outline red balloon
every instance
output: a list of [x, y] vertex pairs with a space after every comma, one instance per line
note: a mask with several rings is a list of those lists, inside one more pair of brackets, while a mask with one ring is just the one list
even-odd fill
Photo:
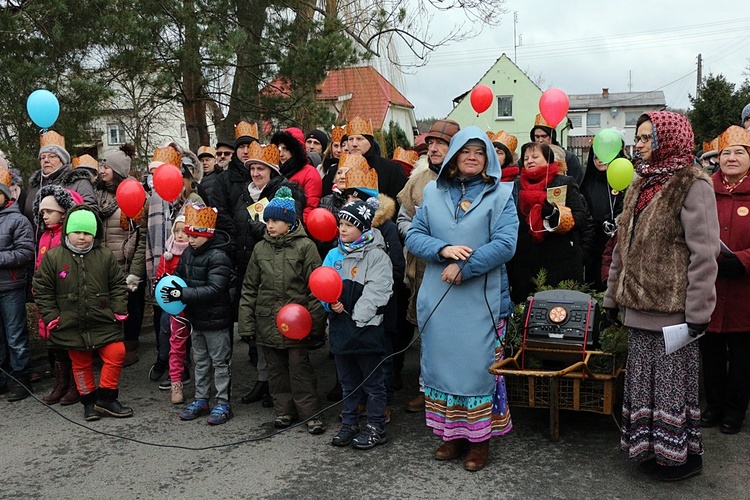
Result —
[[323, 302], [332, 303], [338, 301], [343, 289], [343, 282], [341, 277], [337, 271], [333, 268], [328, 266], [322, 266], [315, 269], [311, 274], [308, 282], [311, 291], [314, 296]]
[[290, 339], [297, 340], [303, 339], [308, 336], [312, 328], [312, 318], [308, 310], [301, 305], [292, 303], [284, 306], [279, 310], [276, 319], [276, 324], [278, 329], [282, 335]]
[[494, 99], [494, 94], [492, 90], [489, 86], [483, 84], [479, 84], [471, 91], [470, 100], [473, 109], [479, 114], [487, 110], [491, 106]]
[[324, 208], [314, 208], [308, 215], [306, 224], [309, 232], [313, 237], [322, 242], [332, 241], [337, 236], [338, 230], [336, 217], [331, 212]]
[[118, 187], [116, 191], [116, 197], [117, 203], [121, 210], [127, 217], [132, 218], [136, 217], [143, 207], [146, 199], [146, 193], [141, 183], [133, 179], [125, 179]]
[[570, 104], [569, 98], [565, 92], [558, 88], [551, 88], [543, 93], [539, 101], [539, 108], [542, 115], [546, 122], [554, 129], [559, 124], [567, 114]]
[[183, 190], [183, 178], [180, 169], [173, 165], [169, 164], [163, 164], [156, 168], [153, 174], [153, 180], [154, 188], [161, 198], [170, 203], [174, 202]]

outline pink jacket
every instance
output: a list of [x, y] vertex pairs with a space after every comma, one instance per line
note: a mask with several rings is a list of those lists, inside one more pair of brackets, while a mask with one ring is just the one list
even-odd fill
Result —
[[46, 252], [55, 247], [61, 244], [62, 229], [63, 223], [59, 223], [46, 228], [45, 229], [41, 236], [35, 263], [35, 271], [38, 269]]

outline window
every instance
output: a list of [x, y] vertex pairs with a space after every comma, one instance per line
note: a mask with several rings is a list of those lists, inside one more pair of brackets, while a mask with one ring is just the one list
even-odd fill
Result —
[[125, 144], [126, 140], [125, 131], [121, 125], [117, 124], [108, 124], [107, 128], [108, 130], [108, 145], [120, 145]]
[[497, 96], [497, 119], [509, 119], [513, 117], [513, 96]]
[[638, 119], [641, 115], [643, 113], [639, 112], [631, 112], [627, 111], [629, 112], [625, 112], [625, 117], [626, 121], [625, 125], [635, 127]]
[[581, 128], [582, 126], [582, 116], [584, 115], [578, 114], [572, 114], [568, 116], [571, 121], [573, 128]]
[[601, 113], [591, 113], [587, 114], [587, 127], [600, 127], [601, 125]]

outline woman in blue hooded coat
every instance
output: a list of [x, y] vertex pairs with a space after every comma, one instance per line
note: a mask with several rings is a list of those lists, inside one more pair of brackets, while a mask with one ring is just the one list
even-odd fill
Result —
[[406, 245], [411, 253], [428, 262], [417, 304], [418, 325], [422, 334], [422, 371], [425, 387], [427, 425], [444, 441], [434, 454], [439, 461], [456, 458], [469, 450], [463, 466], [468, 470], [480, 470], [487, 462], [490, 437], [507, 433], [511, 426], [504, 381], [488, 373], [488, 368], [502, 356], [501, 341], [505, 332], [506, 319], [512, 310], [505, 264], [514, 256], [519, 224], [510, 183], [500, 183], [501, 169], [492, 144], [482, 130], [473, 126], [462, 130], [452, 138], [450, 148], [437, 179], [425, 186], [423, 201], [407, 234]]

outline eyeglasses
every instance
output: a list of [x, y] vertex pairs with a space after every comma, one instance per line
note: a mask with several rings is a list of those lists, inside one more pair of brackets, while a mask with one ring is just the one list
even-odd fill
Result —
[[220, 151], [215, 154], [220, 157], [225, 157], [223, 156], [229, 157], [233, 154], [231, 151]]
[[641, 135], [636, 135], [634, 138], [634, 144], [638, 145], [638, 143], [642, 142], [645, 144], [649, 142], [652, 138], [652, 134], [643, 134]]
[[44, 154], [40, 155], [40, 160], [52, 160], [58, 158], [59, 158], [59, 156], [55, 154], [49, 153]]

